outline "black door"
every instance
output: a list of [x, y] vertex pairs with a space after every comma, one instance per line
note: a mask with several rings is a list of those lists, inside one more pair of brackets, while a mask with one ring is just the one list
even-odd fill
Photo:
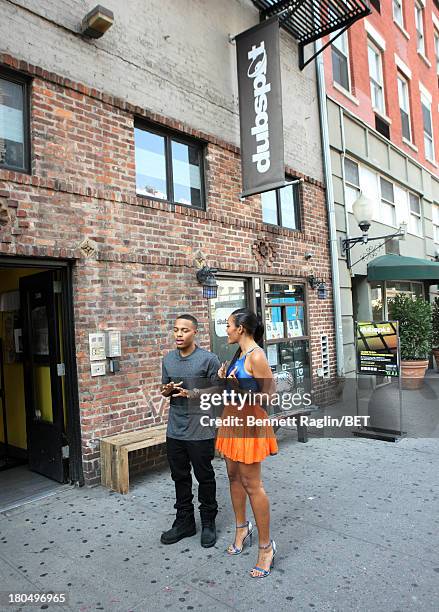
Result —
[[23, 357], [26, 411], [28, 457], [30, 469], [60, 482], [65, 481], [62, 449], [64, 425], [62, 379], [64, 372], [64, 366], [61, 362], [59, 303], [60, 294], [57, 290], [57, 282], [55, 282], [55, 272], [43, 272], [20, 279], [20, 286], [23, 333]]

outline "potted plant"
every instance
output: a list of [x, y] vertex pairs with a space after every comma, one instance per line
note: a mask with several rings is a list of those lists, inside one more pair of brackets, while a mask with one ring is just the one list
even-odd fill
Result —
[[432, 351], [435, 358], [437, 368], [439, 369], [439, 297], [436, 297], [433, 303], [432, 310]]
[[428, 360], [431, 348], [432, 332], [432, 313], [431, 304], [420, 297], [413, 297], [402, 294], [398, 294], [390, 300], [388, 305], [389, 319], [399, 321], [399, 325], [401, 361], [401, 371], [404, 389], [416, 389], [422, 386], [426, 370], [428, 366]]

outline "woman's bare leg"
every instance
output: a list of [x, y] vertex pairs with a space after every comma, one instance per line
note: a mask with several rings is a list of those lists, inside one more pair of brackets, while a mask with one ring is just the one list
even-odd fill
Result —
[[[235, 516], [235, 525], [244, 525], [246, 522], [246, 510], [247, 494], [241, 482], [239, 470], [239, 463], [233, 461], [227, 458], [225, 458], [229, 480], [231, 500]], [[234, 543], [237, 548], [241, 548], [243, 539], [248, 533], [247, 527], [236, 529], [235, 539]], [[234, 550], [229, 546], [230, 552]]]
[[[273, 554], [270, 544], [270, 516], [269, 499], [263, 487], [261, 477], [261, 463], [257, 463], [249, 464], [239, 463], [239, 472], [242, 484], [249, 497], [258, 530], [259, 546], [267, 546], [267, 549], [259, 549], [257, 566], [268, 571]], [[262, 574], [256, 570], [252, 570], [253, 576]]]

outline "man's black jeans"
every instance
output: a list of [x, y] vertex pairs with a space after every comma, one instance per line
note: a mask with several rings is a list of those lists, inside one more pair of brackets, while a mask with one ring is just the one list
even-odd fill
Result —
[[187, 441], [167, 437], [167, 455], [171, 471], [171, 476], [175, 484], [176, 496], [176, 502], [174, 506], [177, 512], [177, 519], [186, 519], [194, 516], [191, 469], [192, 464], [195, 476], [199, 484], [198, 491], [199, 508], [202, 523], [214, 520], [217, 512], [215, 473], [211, 463], [214, 457], [214, 439]]

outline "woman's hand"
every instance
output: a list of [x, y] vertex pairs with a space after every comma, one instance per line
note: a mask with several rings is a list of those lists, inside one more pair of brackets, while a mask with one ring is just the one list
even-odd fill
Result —
[[231, 386], [235, 389], [239, 389], [239, 380], [236, 376], [237, 368], [236, 366], [230, 373], [227, 377], [227, 380], [230, 381]]
[[227, 361], [226, 361], [222, 363], [221, 366], [218, 371], [218, 377], [222, 379], [226, 378], [228, 363]]

